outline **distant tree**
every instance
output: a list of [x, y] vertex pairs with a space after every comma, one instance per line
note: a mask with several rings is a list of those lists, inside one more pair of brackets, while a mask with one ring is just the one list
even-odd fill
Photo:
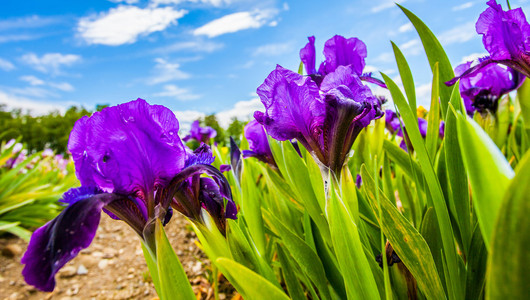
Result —
[[102, 111], [104, 108], [109, 107], [109, 104], [97, 104], [96, 107], [96, 111]]
[[245, 122], [241, 121], [240, 121], [235, 117], [234, 117], [231, 122], [226, 131], [227, 136], [230, 136], [235, 140], [236, 144], [240, 145], [241, 138], [242, 132], [243, 134], [243, 129], [245, 125]]
[[202, 123], [203, 126], [209, 126], [216, 130], [217, 134], [213, 141], [217, 142], [219, 144], [224, 145], [226, 142], [226, 135], [224, 130], [219, 124], [215, 115], [216, 114], [212, 114], [205, 116], [201, 123]]

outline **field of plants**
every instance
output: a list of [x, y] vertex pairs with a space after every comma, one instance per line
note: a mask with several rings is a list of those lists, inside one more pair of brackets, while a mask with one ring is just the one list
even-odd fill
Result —
[[[416, 14], [398, 5], [418, 33], [432, 72], [430, 107], [418, 106], [414, 78], [404, 54], [396, 44], [391, 43], [402, 83], [395, 82], [383, 72], [365, 73], [366, 45], [358, 38], [335, 35], [324, 43], [324, 62], [316, 61], [315, 37], [309, 37], [306, 45], [300, 45], [300, 69], [290, 70], [278, 65], [256, 90], [263, 106], [247, 124], [238, 121], [217, 140], [222, 131], [204, 120], [193, 123], [189, 132], [179, 134], [180, 124], [171, 109], [140, 99], [101, 109], [76, 121], [66, 145], [68, 159], [49, 149], [32, 153], [16, 140], [2, 142], [0, 157], [0, 230], [30, 241], [22, 259], [24, 281], [40, 290], [50, 292], [55, 289], [57, 272], [93, 242], [102, 213], [128, 225], [129, 234], [138, 236], [153, 285], [160, 299], [198, 299], [207, 295], [197, 295], [163, 226], [184, 215], [198, 241], [197, 245], [210, 261], [211, 299], [220, 299], [220, 273], [233, 288], [235, 299], [488, 299], [529, 299], [530, 287], [525, 278], [530, 272], [530, 151], [530, 83], [525, 78], [530, 76], [530, 27], [521, 8], [504, 10], [495, 0], [490, 0], [475, 25], [489, 56], [453, 67], [436, 36]], [[371, 88], [378, 86], [390, 91], [391, 99], [373, 95]]]

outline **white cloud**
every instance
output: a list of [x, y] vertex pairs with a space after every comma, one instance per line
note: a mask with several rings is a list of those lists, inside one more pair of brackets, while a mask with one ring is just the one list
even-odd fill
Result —
[[194, 35], [205, 35], [211, 38], [228, 33], [232, 33], [243, 30], [253, 28], [259, 28], [268, 23], [270, 19], [276, 15], [277, 11], [273, 10], [258, 10], [251, 12], [239, 12], [227, 15], [212, 21], [192, 31]]
[[34, 76], [30, 75], [27, 76], [23, 76], [19, 79], [27, 82], [31, 85], [33, 86], [44, 85], [45, 83], [44, 81]]
[[417, 55], [421, 53], [422, 45], [419, 39], [413, 39], [399, 46], [399, 47], [403, 52], [404, 54], [413, 55]]
[[164, 86], [164, 91], [154, 94], [154, 96], [159, 97], [170, 97], [180, 101], [186, 101], [195, 100], [201, 98], [201, 95], [195, 94], [188, 89], [184, 88], [181, 88], [175, 85], [170, 84]]
[[474, 38], [478, 38], [479, 36], [475, 30], [475, 22], [468, 22], [463, 24], [462, 24], [442, 33], [438, 36], [440, 43], [444, 45], [444, 46], [449, 45], [455, 43], [462, 43], [470, 40]]
[[39, 36], [26, 34], [12, 34], [10, 35], [0, 35], [0, 43], [4, 43], [15, 42], [33, 40], [39, 38]]
[[425, 83], [427, 84], [417, 85], [416, 88], [416, 93], [417, 105], [420, 106], [420, 105], [426, 108], [430, 108], [431, 96], [431, 92], [432, 84], [430, 83]]
[[43, 80], [32, 75], [28, 75], [26, 76], [21, 76], [19, 79], [23, 81], [27, 82], [32, 86], [44, 86], [46, 85], [53, 88], [63, 91], [74, 91], [75, 89], [72, 85], [66, 82], [46, 82]]
[[414, 28], [412, 24], [413, 23], [407, 23], [399, 27], [398, 31], [401, 33], [407, 32], [412, 30]]
[[10, 93], [5, 92], [0, 90], [0, 104], [5, 104], [7, 107], [7, 109], [21, 109], [25, 111], [29, 110], [32, 115], [43, 115], [53, 111], [58, 111], [64, 113], [66, 109], [71, 104], [63, 103], [53, 103], [33, 100], [22, 96], [18, 96]]
[[253, 51], [253, 56], [275, 56], [282, 55], [288, 53], [293, 50], [293, 43], [289, 42], [287, 43], [279, 43], [263, 45], [255, 49], [254, 53]]
[[135, 4], [139, 2], [139, 0], [107, 0], [114, 3], [122, 3], [131, 4]]
[[374, 62], [383, 63], [393, 62], [394, 56], [392, 52], [385, 52], [383, 53], [382, 53], [373, 59]]
[[232, 122], [232, 118], [236, 117], [237, 119], [242, 121], [246, 121], [250, 120], [253, 116], [254, 112], [258, 110], [264, 110], [263, 104], [261, 102], [259, 98], [255, 98], [247, 101], [240, 101], [235, 103], [234, 107], [228, 110], [222, 111], [216, 114], [217, 119], [220, 125], [225, 128]]
[[70, 66], [81, 61], [81, 56], [72, 54], [50, 53], [45, 54], [40, 57], [33, 53], [29, 53], [21, 57], [22, 61], [39, 71], [45, 73], [50, 73], [56, 75], [60, 74], [61, 72], [60, 68], [63, 66]]
[[472, 2], [465, 2], [465, 3], [452, 7], [453, 12], [454, 11], [458, 11], [466, 9], [471, 7], [476, 3]]
[[71, 92], [69, 91], [74, 91], [75, 89], [72, 85], [66, 82], [60, 82], [56, 83], [52, 82], [49, 82], [48, 85], [54, 88], [58, 89], [62, 91]]
[[482, 53], [473, 53], [466, 56], [462, 57], [462, 59], [459, 63], [459, 64], [466, 63], [466, 62], [478, 60], [478, 59], [486, 56], [489, 55], [488, 53], [484, 52]]
[[173, 111], [179, 122], [179, 133], [188, 133], [191, 127], [191, 123], [198, 119], [202, 118], [206, 115], [205, 113], [193, 110], [187, 110], [183, 111]]
[[165, 5], [176, 4], [180, 4], [186, 2], [197, 3], [201, 3], [218, 7], [222, 5], [232, 4], [232, 0], [151, 0], [150, 4], [154, 6]]
[[403, 3], [407, 0], [398, 1], [400, 0], [384, 0], [379, 4], [373, 7], [372, 6], [371, 12], [373, 13], [377, 13], [379, 12], [395, 6], [395, 3]]
[[210, 53], [220, 49], [224, 47], [224, 44], [220, 43], [217, 43], [209, 41], [187, 41], [185, 42], [178, 42], [170, 45], [157, 48], [152, 50], [152, 53], [159, 53], [164, 54], [183, 51], [202, 52]]
[[10, 71], [14, 69], [15, 69], [15, 67], [10, 61], [0, 58], [0, 69], [6, 71]]
[[151, 85], [168, 82], [170, 81], [190, 78], [190, 75], [180, 70], [180, 64], [176, 63], [171, 63], [161, 58], [156, 58], [155, 60], [156, 64], [154, 68], [155, 75], [148, 79], [147, 83]]
[[135, 6], [122, 6], [108, 10], [109, 12], [83, 18], [79, 21], [77, 30], [80, 36], [89, 44], [100, 44], [112, 46], [116, 46], [135, 42], [139, 36], [145, 36], [151, 33], [164, 30], [171, 25], [176, 24], [178, 19], [184, 16], [188, 12], [185, 10], [176, 10], [172, 7], [154, 8], [147, 8], [143, 9]]
[[0, 30], [9, 30], [20, 29], [35, 28], [47, 26], [55, 23], [60, 22], [60, 18], [52, 17], [44, 17], [33, 15], [34, 16], [23, 17], [4, 20], [0, 21]]
[[363, 68], [363, 73], [367, 73], [376, 72], [380, 70], [376, 67], [371, 65], [366, 65], [364, 69]]

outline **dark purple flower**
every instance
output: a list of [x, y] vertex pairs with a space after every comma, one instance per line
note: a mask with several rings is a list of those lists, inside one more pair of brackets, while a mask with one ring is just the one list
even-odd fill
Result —
[[[22, 261], [25, 265], [23, 273], [27, 282], [42, 290], [51, 291], [55, 286], [54, 275], [63, 265], [77, 255], [81, 249], [88, 247], [95, 234], [102, 210], [108, 213], [112, 218], [122, 220], [129, 224], [151, 249], [155, 248], [153, 232], [154, 221], [158, 218], [165, 224], [171, 218], [171, 203], [180, 183], [189, 178], [199, 178], [201, 173], [205, 173], [212, 177], [222, 190], [222, 196], [231, 201], [231, 195], [225, 179], [220, 172], [210, 165], [214, 160], [204, 144], [192, 155], [188, 155], [178, 135], [179, 124], [172, 111], [162, 106], [150, 105], [144, 100], [139, 99], [128, 103], [106, 108], [90, 117], [84, 117], [76, 122], [70, 136], [68, 148], [72, 155], [76, 169], [76, 174], [82, 186], [65, 193], [61, 202], [69, 204], [56, 218], [35, 231]], [[215, 217], [221, 218], [218, 208], [208, 213], [215, 213]], [[229, 217], [235, 216], [231, 206]], [[200, 186], [198, 192], [203, 192]]]
[[362, 178], [360, 174], [358, 174], [357, 173], [356, 178], [355, 184], [357, 188], [360, 188], [362, 184]]
[[217, 134], [217, 132], [212, 128], [208, 126], [204, 127], [200, 127], [199, 122], [199, 120], [197, 120], [192, 123], [190, 131], [190, 134], [189, 134], [183, 138], [184, 143], [191, 139], [195, 139], [199, 142], [205, 143], [209, 143], [210, 139], [214, 138]]
[[365, 66], [365, 59], [367, 55], [366, 45], [358, 38], [351, 38], [347, 39], [339, 35], [335, 35], [325, 43], [323, 52], [325, 59], [320, 65], [318, 72], [316, 69], [315, 40], [314, 36], [308, 37], [309, 42], [300, 51], [300, 57], [305, 67], [307, 73], [315, 82], [319, 86], [325, 76], [335, 71], [340, 66], [351, 66], [351, 71], [358, 75], [361, 80], [376, 84], [386, 88], [386, 85], [380, 80], [372, 77], [370, 73], [362, 73]]
[[326, 75], [319, 86], [309, 77], [304, 77], [277, 65], [277, 69], [270, 73], [263, 84], [258, 88], [257, 92], [266, 109], [265, 113], [258, 111], [254, 113], [255, 119], [264, 126], [269, 136], [282, 141], [296, 139], [306, 147], [323, 165], [328, 167], [338, 175], [355, 140], [361, 129], [367, 126], [371, 120], [381, 117], [382, 113], [377, 98], [372, 95], [370, 89], [362, 84], [358, 76], [353, 71], [351, 66], [340, 66], [333, 72]]
[[244, 131], [245, 138], [248, 140], [250, 150], [243, 150], [243, 157], [246, 158], [250, 157], [254, 157], [276, 168], [277, 166], [272, 154], [268, 140], [267, 135], [263, 126], [255, 120], [252, 120], [245, 126]]
[[392, 134], [400, 130], [401, 126], [400, 119], [398, 115], [393, 111], [389, 109], [388, 109], [386, 110], [385, 111], [385, 122], [387, 130]]
[[230, 165], [232, 170], [233, 170], [235, 177], [238, 181], [241, 181], [242, 167], [242, 155], [241, 151], [236, 143], [232, 137], [230, 137]]
[[449, 85], [453, 85], [458, 79], [473, 76], [480, 70], [492, 63], [497, 63], [505, 65], [521, 73], [526, 77], [530, 76], [530, 27], [521, 8], [506, 11], [494, 0], [487, 1], [489, 7], [481, 14], [476, 24], [476, 29], [478, 33], [483, 35], [483, 43], [490, 56], [480, 60], [479, 64], [473, 66], [447, 83]]
[[[467, 113], [472, 116], [476, 109], [479, 113], [484, 113], [488, 110], [494, 112], [496, 111], [498, 100], [503, 95], [516, 89], [521, 85], [525, 78], [522, 74], [509, 67], [496, 64], [490, 64], [478, 70], [472, 75], [461, 78], [459, 88], [465, 104]], [[460, 76], [466, 71], [470, 69], [472, 62], [468, 62], [455, 67], [455, 75]]]

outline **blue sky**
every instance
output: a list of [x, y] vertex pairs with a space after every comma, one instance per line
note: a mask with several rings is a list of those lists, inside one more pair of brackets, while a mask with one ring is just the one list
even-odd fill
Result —
[[[175, 0], [104, 0], [76, 1], [2, 0], [0, 12], [0, 103], [31, 110], [33, 114], [41, 114], [54, 109], [62, 111], [72, 105], [81, 105], [93, 110], [96, 104], [117, 104], [141, 97], [153, 104], [162, 104], [173, 110], [183, 125], [205, 114], [216, 113], [224, 126], [234, 117], [245, 119], [262, 106], [254, 92], [277, 63], [296, 71], [299, 63], [298, 51], [307, 41], [307, 36], [315, 35], [318, 54], [326, 40], [336, 34], [359, 38], [366, 43], [368, 50], [366, 71], [382, 71], [399, 81], [390, 43], [391, 39], [402, 49], [412, 68], [420, 103], [426, 104], [430, 93], [430, 72], [417, 35], [404, 15], [392, 1], [382, 0], [319, 1]], [[420, 17], [438, 37], [448, 53], [453, 66], [486, 53], [474, 28], [478, 16], [486, 7], [486, 1], [424, 0], [408, 0], [399, 2]], [[512, 7], [530, 8], [530, 1], [512, 0]], [[385, 94], [383, 90], [374, 88], [374, 93]], [[499, 1], [505, 9], [505, 1]]]

